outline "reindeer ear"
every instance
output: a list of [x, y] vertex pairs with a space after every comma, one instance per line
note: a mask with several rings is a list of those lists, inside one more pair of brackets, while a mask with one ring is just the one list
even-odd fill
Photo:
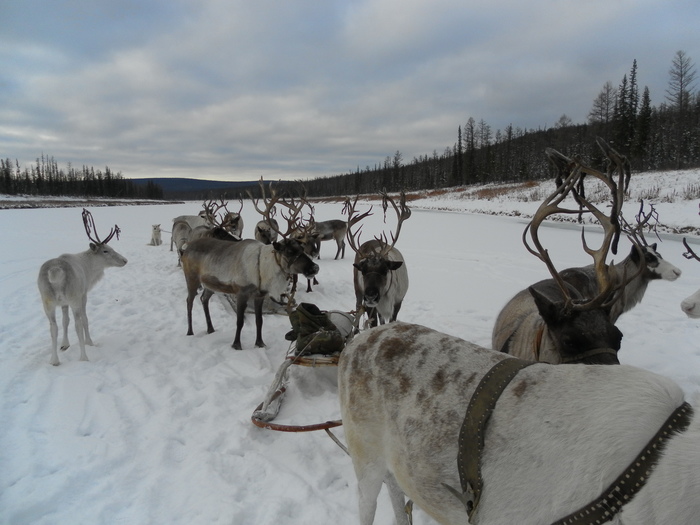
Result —
[[633, 244], [631, 248], [630, 256], [629, 256], [632, 261], [632, 262], [637, 263], [639, 260], [639, 253], [637, 249], [636, 245]]
[[390, 270], [394, 271], [401, 267], [403, 263], [403, 261], [387, 261], [387, 265], [389, 269]]
[[96, 252], [97, 250], [97, 245], [95, 243], [91, 242], [89, 243], [89, 247], [92, 252]]
[[278, 242], [276, 241], [272, 243], [273, 249], [276, 251], [281, 251], [282, 249], [282, 245]]
[[534, 287], [530, 286], [528, 290], [533, 297], [536, 305], [540, 314], [547, 324], [556, 322], [560, 319], [561, 305], [553, 301]]

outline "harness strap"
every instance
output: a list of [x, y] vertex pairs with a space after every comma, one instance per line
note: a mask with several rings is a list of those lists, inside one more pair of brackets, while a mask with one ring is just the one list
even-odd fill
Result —
[[467, 409], [464, 421], [460, 430], [458, 454], [458, 468], [462, 492], [444, 484], [446, 488], [462, 501], [471, 520], [477, 508], [483, 486], [483, 481], [481, 475], [481, 458], [484, 446], [484, 436], [487, 422], [500, 395], [520, 370], [537, 363], [516, 358], [505, 358], [492, 367], [481, 380], [473, 394]]
[[553, 523], [552, 525], [595, 525], [609, 522], [622, 507], [627, 503], [641, 490], [659, 459], [667, 440], [675, 434], [682, 432], [689, 426], [693, 410], [689, 403], [685, 402], [670, 415], [664, 424], [626, 470], [594, 501], [571, 514]]
[[596, 355], [609, 354], [617, 358], [617, 352], [613, 349], [604, 347], [602, 348], [595, 348], [574, 356], [563, 358], [561, 362], [563, 364], [577, 363], [586, 358], [591, 357]]

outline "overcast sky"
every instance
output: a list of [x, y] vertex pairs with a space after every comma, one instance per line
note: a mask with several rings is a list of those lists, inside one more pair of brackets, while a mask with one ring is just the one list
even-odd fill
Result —
[[510, 124], [525, 129], [554, 126], [563, 114], [582, 124], [606, 81], [617, 87], [637, 59], [640, 92], [648, 85], [653, 106], [664, 101], [674, 54], [682, 49], [695, 64], [700, 63], [700, 0], [685, 0], [156, 0], [0, 0], [0, 156], [27, 164], [43, 153], [54, 157], [60, 167], [86, 165], [120, 171], [126, 177], [188, 177], [231, 180], [305, 178], [343, 173], [376, 165], [399, 150], [407, 164], [415, 157], [450, 148], [468, 117], [487, 122], [494, 132]]

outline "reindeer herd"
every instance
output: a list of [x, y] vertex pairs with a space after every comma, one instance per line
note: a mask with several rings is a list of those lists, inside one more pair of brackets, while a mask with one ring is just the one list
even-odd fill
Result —
[[[236, 310], [236, 328], [232, 348], [240, 350], [245, 311], [251, 299], [256, 323], [255, 347], [265, 347], [262, 332], [265, 300], [291, 309], [298, 274], [308, 278], [308, 292], [319, 271], [320, 241], [336, 241], [336, 258], [344, 257], [345, 241], [355, 254], [353, 272], [357, 316], [366, 315], [369, 329], [361, 330], [342, 351], [338, 367], [338, 390], [345, 437], [357, 478], [361, 525], [372, 525], [381, 486], [386, 485], [398, 525], [411, 524], [409, 498], [441, 524], [492, 524], [697, 523], [700, 505], [700, 424], [676, 383], [651, 372], [620, 364], [618, 355], [623, 335], [615, 324], [620, 316], [640, 302], [651, 280], [675, 281], [682, 273], [644, 239], [644, 229], [651, 230], [654, 209], [645, 213], [642, 203], [634, 226], [623, 219], [622, 210], [630, 163], [601, 139], [598, 143], [610, 164], [604, 173], [550, 149], [546, 152], [557, 172], [557, 188], [541, 205], [522, 235], [525, 248], [543, 262], [553, 277], [528, 286], [504, 305], [493, 327], [491, 350], [421, 326], [396, 321], [409, 285], [406, 261], [396, 246], [403, 223], [412, 216], [403, 193], [397, 201], [385, 193], [381, 194], [385, 218], [390, 205], [397, 217], [395, 233], [380, 235], [361, 243], [362, 222], [373, 210], [358, 211], [357, 198], [344, 200], [347, 220], [316, 222], [307, 195], [285, 196], [260, 182], [261, 199], [250, 198], [261, 219], [254, 227], [254, 239], [243, 239], [242, 199], [239, 212], [228, 212], [225, 202], [207, 202], [199, 215], [174, 218], [170, 241], [186, 281], [187, 335], [192, 335], [192, 308], [199, 291], [209, 333], [214, 332], [208, 305], [213, 293], [226, 294]], [[105, 268], [124, 266], [127, 260], [106, 245], [120, 231], [116, 224], [104, 242], [97, 236], [92, 216], [84, 209], [83, 220], [91, 244], [88, 252], [62, 255], [43, 264], [37, 281], [52, 334], [52, 365], [59, 365], [55, 307], [63, 308], [63, 351], [68, 347], [68, 308], [72, 308], [83, 361], [87, 359], [84, 344], [91, 344], [85, 307], [88, 290], [102, 277]], [[543, 221], [559, 214], [590, 215], [603, 227], [603, 241], [598, 249], [590, 248], [582, 231], [583, 250], [593, 258], [592, 265], [558, 271], [538, 234]], [[585, 182], [596, 178], [610, 190], [608, 213], [585, 198]], [[615, 255], [621, 234], [627, 236], [633, 245], [629, 255], [618, 264], [605, 262], [612, 251]], [[688, 317], [700, 319], [700, 290], [683, 301], [681, 307]], [[160, 244], [160, 225], [153, 225], [152, 245]], [[496, 368], [514, 368], [506, 378], [497, 375]], [[687, 258], [700, 259], [684, 240]]]

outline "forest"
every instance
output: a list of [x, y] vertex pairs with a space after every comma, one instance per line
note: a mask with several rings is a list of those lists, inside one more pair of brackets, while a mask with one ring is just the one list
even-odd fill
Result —
[[43, 154], [35, 160], [37, 164], [22, 168], [17, 160], [13, 162], [9, 159], [0, 159], [0, 194], [17, 195], [41, 195], [83, 197], [104, 197], [133, 199], [151, 199], [156, 200], [164, 198], [163, 190], [155, 182], [149, 181], [145, 184], [136, 184], [130, 179], [126, 178], [119, 172], [114, 172], [107, 166], [104, 171], [85, 166], [78, 170], [69, 164], [66, 169], [60, 168], [54, 158]]
[[493, 130], [483, 119], [478, 121], [470, 117], [465, 124], [458, 127], [456, 141], [443, 151], [416, 157], [407, 163], [399, 150], [379, 164], [343, 174], [303, 181], [311, 196], [345, 195], [375, 193], [385, 187], [389, 191], [413, 191], [430, 188], [443, 188], [475, 184], [521, 182], [550, 177], [549, 163], [543, 153], [546, 147], [551, 147], [570, 157], [578, 156], [593, 166], [602, 167], [603, 159], [594, 139], [599, 135], [629, 159], [633, 170], [642, 171], [692, 168], [700, 166], [700, 93], [695, 89], [696, 71], [692, 60], [681, 50], [674, 57], [669, 73], [669, 83], [662, 103], [653, 107], [649, 90], [646, 86], [640, 91], [637, 81], [637, 61], [633, 62], [629, 74], [625, 74], [617, 88], [608, 80], [595, 99], [585, 124], [573, 124], [570, 118], [563, 114], [554, 127], [546, 129], [524, 129], [510, 125], [504, 130]]
[[[399, 150], [381, 162], [345, 173], [314, 178], [303, 181], [309, 197], [338, 196], [375, 193], [383, 189], [390, 191], [412, 191], [490, 183], [522, 182], [550, 177], [549, 165], [543, 152], [549, 146], [570, 157], [578, 156], [590, 165], [602, 167], [603, 160], [594, 140], [598, 135], [630, 160], [633, 170], [640, 171], [692, 168], [700, 166], [700, 93], [695, 89], [696, 71], [692, 60], [684, 51], [677, 51], [669, 71], [669, 81], [662, 103], [653, 106], [648, 86], [640, 90], [637, 80], [637, 61], [634, 60], [629, 73], [624, 75], [617, 87], [607, 80], [594, 100], [586, 124], [575, 124], [565, 113], [552, 128], [525, 129], [511, 125], [494, 131], [487, 122], [469, 117], [464, 124], [458, 126], [455, 142], [443, 150], [417, 156], [407, 162]], [[60, 169], [53, 158], [42, 154], [33, 166], [21, 167], [18, 162], [0, 159], [0, 194], [92, 196], [158, 199], [171, 198], [153, 179], [144, 184], [137, 184], [107, 168], [103, 172], [90, 167]], [[177, 198], [234, 198], [230, 190], [219, 189]], [[251, 181], [250, 191], [259, 195], [258, 181]], [[279, 186], [292, 188], [297, 181], [281, 181]]]

